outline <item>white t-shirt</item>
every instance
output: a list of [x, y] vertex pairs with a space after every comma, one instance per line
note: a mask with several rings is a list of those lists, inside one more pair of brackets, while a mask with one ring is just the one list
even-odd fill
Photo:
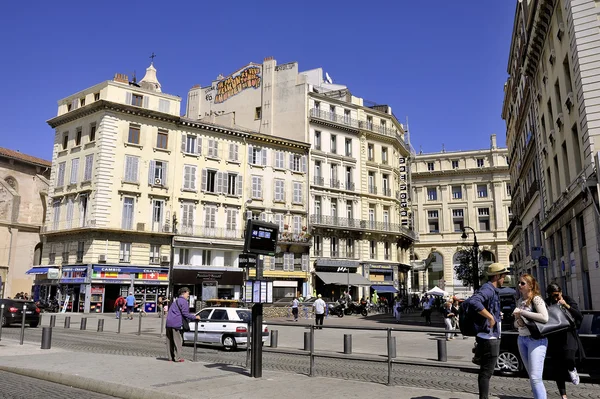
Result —
[[292, 306], [290, 307], [294, 308], [297, 308], [299, 304], [299, 301], [296, 299], [295, 298], [292, 302]]
[[316, 314], [324, 314], [326, 305], [324, 301], [320, 298], [319, 298], [314, 302], [313, 306]]

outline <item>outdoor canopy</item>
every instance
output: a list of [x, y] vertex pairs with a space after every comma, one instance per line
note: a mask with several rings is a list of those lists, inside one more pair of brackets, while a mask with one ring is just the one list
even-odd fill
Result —
[[33, 268], [28, 270], [26, 273], [27, 274], [47, 274], [49, 269], [51, 269], [48, 267], [33, 267]]
[[445, 291], [436, 286], [434, 288], [426, 292], [430, 295], [442, 296], [446, 296], [450, 295]]
[[371, 287], [372, 289], [377, 291], [377, 293], [397, 293], [398, 291], [396, 288], [390, 285], [372, 285]]
[[348, 273], [326, 272], [317, 272], [316, 275], [326, 284], [342, 285], [346, 285], [357, 286], [371, 286], [371, 282], [361, 275], [354, 273]]

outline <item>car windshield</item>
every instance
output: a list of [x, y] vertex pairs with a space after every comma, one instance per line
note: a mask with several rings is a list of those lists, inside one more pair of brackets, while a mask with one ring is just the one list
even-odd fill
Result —
[[249, 323], [251, 323], [252, 318], [251, 315], [251, 311], [245, 310], [236, 310], [236, 312], [240, 320]]

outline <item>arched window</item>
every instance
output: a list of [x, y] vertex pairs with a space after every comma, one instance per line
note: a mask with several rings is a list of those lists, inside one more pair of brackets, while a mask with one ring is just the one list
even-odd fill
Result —
[[485, 267], [496, 261], [495, 256], [491, 251], [487, 251], [485, 250], [480, 253], [479, 262]]
[[430, 256], [431, 261], [428, 267], [428, 290], [436, 286], [440, 287], [440, 282], [443, 278], [443, 257], [441, 253], [437, 252], [432, 252]]
[[5, 182], [12, 188], [17, 192], [18, 192], [18, 184], [15, 178], [11, 176], [9, 176], [5, 178]]

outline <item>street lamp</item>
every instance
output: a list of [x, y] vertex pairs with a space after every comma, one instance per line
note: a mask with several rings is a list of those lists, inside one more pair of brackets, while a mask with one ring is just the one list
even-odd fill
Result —
[[468, 238], [468, 236], [465, 229], [470, 229], [473, 233], [474, 238], [473, 249], [474, 256], [473, 265], [473, 283], [474, 291], [480, 288], [479, 274], [478, 267], [479, 269], [478, 262], [478, 255], [479, 243], [478, 245], [476, 234], [474, 229], [468, 226], [463, 226], [462, 231], [463, 233], [461, 237], [464, 240]]

